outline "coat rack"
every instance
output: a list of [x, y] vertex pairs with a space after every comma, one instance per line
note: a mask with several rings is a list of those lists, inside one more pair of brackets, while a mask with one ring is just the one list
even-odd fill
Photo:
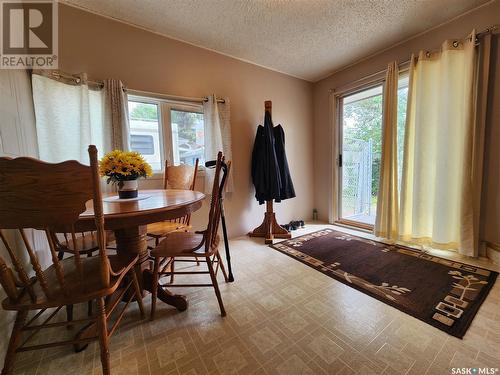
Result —
[[[266, 210], [264, 218], [262, 224], [249, 233], [249, 237], [265, 237], [265, 244], [272, 244], [274, 238], [287, 239], [291, 238], [291, 234], [277, 223], [275, 213], [273, 209], [273, 200], [268, 200], [270, 201], [266, 201]], [[265, 106], [265, 110], [272, 114], [272, 101], [265, 101], [264, 106]]]

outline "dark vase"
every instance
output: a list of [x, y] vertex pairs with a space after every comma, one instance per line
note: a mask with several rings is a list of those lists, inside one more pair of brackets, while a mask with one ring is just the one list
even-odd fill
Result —
[[124, 199], [137, 198], [138, 196], [138, 184], [137, 180], [131, 180], [127, 181], [122, 181], [118, 191], [118, 195], [120, 199]]

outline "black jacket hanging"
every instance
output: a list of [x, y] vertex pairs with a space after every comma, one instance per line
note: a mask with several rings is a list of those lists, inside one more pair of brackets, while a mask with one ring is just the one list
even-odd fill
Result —
[[278, 202], [282, 200], [295, 197], [295, 194], [287, 162], [285, 150], [284, 132], [282, 126], [273, 127], [272, 121], [270, 113], [266, 110], [265, 117], [264, 126], [259, 125], [257, 129], [252, 156], [252, 178], [256, 191], [255, 196], [261, 205], [266, 201], [271, 200]]
[[279, 125], [273, 128], [274, 132], [275, 144], [275, 151], [279, 167], [281, 184], [280, 195], [280, 199], [283, 200], [296, 197], [293, 184], [288, 165], [285, 148], [285, 136], [283, 127]]

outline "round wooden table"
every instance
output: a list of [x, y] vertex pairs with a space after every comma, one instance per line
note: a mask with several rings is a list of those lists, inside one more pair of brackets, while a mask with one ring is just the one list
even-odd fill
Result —
[[[144, 199], [122, 201], [112, 198], [117, 193], [103, 194], [103, 208], [105, 224], [105, 229], [114, 231], [118, 255], [134, 253], [139, 255], [139, 261], [136, 268], [142, 290], [152, 291], [152, 273], [149, 266], [149, 262], [146, 236], [147, 224], [182, 217], [199, 209], [205, 196], [202, 192], [188, 190], [139, 190], [139, 197]], [[187, 309], [187, 299], [183, 296], [173, 294], [161, 287], [158, 291], [158, 298], [164, 302], [175, 307], [181, 311]], [[88, 231], [95, 230], [92, 201], [88, 201], [86, 212], [81, 214], [77, 224], [77, 231]]]

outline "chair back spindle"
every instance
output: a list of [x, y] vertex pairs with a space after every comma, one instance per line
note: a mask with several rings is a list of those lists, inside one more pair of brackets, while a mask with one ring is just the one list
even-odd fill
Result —
[[111, 267], [106, 252], [106, 237], [104, 227], [104, 217], [102, 199], [102, 193], [100, 187], [100, 181], [98, 163], [97, 150], [95, 146], [90, 146], [89, 148], [90, 166], [91, 164], [92, 186], [94, 207], [95, 223], [97, 230], [97, 237], [99, 248], [99, 254], [101, 261], [101, 279], [105, 287], [109, 286], [110, 282], [110, 273]]

